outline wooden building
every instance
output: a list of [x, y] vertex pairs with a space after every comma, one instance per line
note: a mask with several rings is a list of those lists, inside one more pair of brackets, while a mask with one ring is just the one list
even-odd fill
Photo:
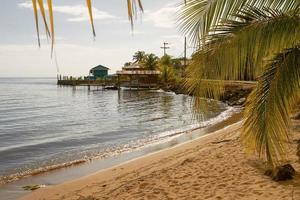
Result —
[[117, 71], [117, 73], [118, 79], [121, 86], [127, 88], [145, 89], [145, 88], [149, 89], [158, 88], [159, 84], [159, 76], [161, 72], [157, 70], [148, 70], [136, 63], [133, 64], [128, 66], [124, 66], [121, 71]]
[[97, 80], [95, 79], [99, 78], [103, 78], [107, 76], [108, 76], [108, 72], [109, 68], [106, 67], [101, 65], [99, 65], [91, 69], [90, 70], [90, 75], [91, 79]]

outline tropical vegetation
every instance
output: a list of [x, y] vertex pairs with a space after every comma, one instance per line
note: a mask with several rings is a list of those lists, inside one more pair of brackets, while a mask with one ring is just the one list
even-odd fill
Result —
[[194, 103], [197, 110], [200, 97], [219, 98], [223, 92], [223, 80], [230, 79], [237, 79], [258, 78], [257, 86], [248, 99], [245, 109], [242, 136], [242, 141], [248, 149], [253, 151], [266, 160], [269, 166], [274, 167], [286, 161], [286, 155], [289, 136], [290, 115], [293, 107], [299, 98], [300, 92], [300, 17], [300, 0], [220, 0], [216, 1], [204, 0], [187, 0], [183, 6], [179, 15], [182, 31], [190, 36], [192, 42], [199, 47], [194, 54], [192, 63], [188, 68], [188, 77], [185, 84], [188, 91], [195, 96]]
[[139, 63], [143, 62], [146, 56], [146, 53], [143, 51], [138, 51], [133, 55], [133, 59], [134, 63]]
[[145, 56], [145, 57], [142, 64], [143, 64], [144, 67], [149, 70], [156, 70], [158, 65], [158, 61], [159, 59], [155, 54], [151, 53], [146, 55]]
[[162, 74], [161, 75], [161, 79], [162, 83], [166, 85], [168, 88], [168, 84], [175, 79], [174, 67], [173, 63], [174, 64], [172, 59], [171, 56], [167, 55], [165, 55], [160, 59], [159, 64], [159, 68]]

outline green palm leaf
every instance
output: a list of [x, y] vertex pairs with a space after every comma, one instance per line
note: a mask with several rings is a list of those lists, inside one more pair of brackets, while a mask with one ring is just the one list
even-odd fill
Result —
[[213, 28], [218, 25], [223, 21], [230, 19], [234, 20], [235, 16], [234, 15], [239, 13], [239, 11], [247, 6], [256, 7], [260, 9], [265, 7], [268, 8], [281, 10], [283, 12], [290, 10], [295, 9], [299, 6], [300, 0], [188, 0], [182, 7], [181, 11], [179, 14], [179, 24], [181, 25], [181, 29], [185, 34], [189, 35], [192, 41], [196, 43], [196, 45], [202, 45], [205, 38], [209, 33], [214, 32]]
[[243, 126], [242, 137], [243, 142], [251, 149], [256, 151], [261, 156], [267, 159], [268, 163], [273, 167], [279, 164], [283, 160], [285, 159], [286, 147], [289, 137], [288, 132], [289, 129], [291, 109], [299, 98], [300, 92], [300, 49], [299, 46], [284, 51], [276, 56], [268, 64], [263, 74], [259, 79], [258, 86], [252, 93], [249, 98], [245, 113], [245, 121]]
[[196, 67], [201, 65], [202, 70], [207, 74], [205, 78], [232, 79], [242, 79], [241, 74], [245, 73], [254, 76], [256, 76], [262, 72], [264, 67], [264, 60], [271, 59], [276, 52], [280, 52], [284, 49], [294, 46], [300, 43], [300, 24], [299, 9], [295, 10], [287, 14], [271, 9], [245, 8], [236, 16], [235, 20], [229, 20], [218, 26], [215, 29], [217, 33], [209, 35], [203, 48], [196, 52], [193, 59], [195, 64], [190, 67]]
[[[188, 91], [195, 96], [194, 100], [195, 112], [205, 107], [201, 98], [218, 98], [222, 95], [223, 89], [223, 80], [228, 79], [242, 79], [241, 74], [251, 74], [255, 77], [263, 73], [257, 88], [251, 95], [250, 102], [246, 107], [243, 140], [245, 144], [258, 152], [261, 156], [265, 157], [270, 165], [275, 166], [284, 158], [285, 152], [285, 145], [288, 138], [289, 115], [290, 109], [300, 93], [299, 90], [299, 47], [296, 45], [300, 44], [300, 25], [299, 8], [286, 11], [285, 13], [280, 10], [265, 8], [249, 7], [247, 6], [234, 15], [234, 19], [227, 19], [214, 28], [215, 33], [212, 33], [206, 37], [202, 46], [193, 56], [192, 63], [187, 69], [188, 77], [185, 84]], [[283, 53], [275, 56], [279, 52]]]

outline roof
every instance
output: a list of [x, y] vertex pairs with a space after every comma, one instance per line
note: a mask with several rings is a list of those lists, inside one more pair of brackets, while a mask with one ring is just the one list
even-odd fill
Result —
[[123, 68], [124, 70], [133, 69], [140, 69], [144, 68], [137, 63], [133, 63], [135, 64], [132, 64], [128, 66], [124, 66]]
[[110, 69], [106, 67], [101, 65], [99, 65], [91, 69], [91, 71], [100, 70], [108, 70]]
[[156, 70], [137, 70], [131, 71], [123, 70], [121, 71], [117, 71], [117, 75], [160, 75], [161, 73], [160, 71]]

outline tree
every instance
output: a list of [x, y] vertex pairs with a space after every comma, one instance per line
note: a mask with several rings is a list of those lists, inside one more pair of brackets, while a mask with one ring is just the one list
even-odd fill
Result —
[[161, 76], [160, 76], [163, 83], [168, 85], [169, 82], [174, 79], [174, 67], [172, 58], [169, 55], [165, 55], [160, 59], [159, 64], [159, 68], [162, 73]]
[[130, 62], [126, 62], [125, 61], [124, 66], [129, 66], [133, 64]]
[[144, 51], [138, 51], [133, 55], [133, 59], [134, 63], [140, 63], [144, 60], [146, 55]]
[[258, 83], [256, 88], [251, 94], [245, 107], [242, 140], [246, 147], [257, 152], [261, 157], [265, 158], [270, 166], [274, 167], [285, 161], [287, 142], [289, 138], [289, 115], [300, 94], [300, 23], [299, 0], [268, 0], [220, 0], [216, 1], [204, 0], [189, 0], [183, 7], [180, 16], [180, 21], [182, 29], [199, 48], [193, 55], [191, 64], [188, 68], [188, 77], [185, 84], [187, 90], [195, 96], [194, 103], [197, 110], [200, 97], [219, 98], [224, 89], [222, 81], [214, 81], [210, 79], [221, 80], [243, 78], [243, 74], [247, 74], [247, 77], [258, 77]]
[[155, 54], [151, 53], [152, 54], [147, 54], [145, 57], [143, 64], [144, 65], [146, 69], [151, 70], [155, 70], [157, 68], [158, 62], [158, 58]]

